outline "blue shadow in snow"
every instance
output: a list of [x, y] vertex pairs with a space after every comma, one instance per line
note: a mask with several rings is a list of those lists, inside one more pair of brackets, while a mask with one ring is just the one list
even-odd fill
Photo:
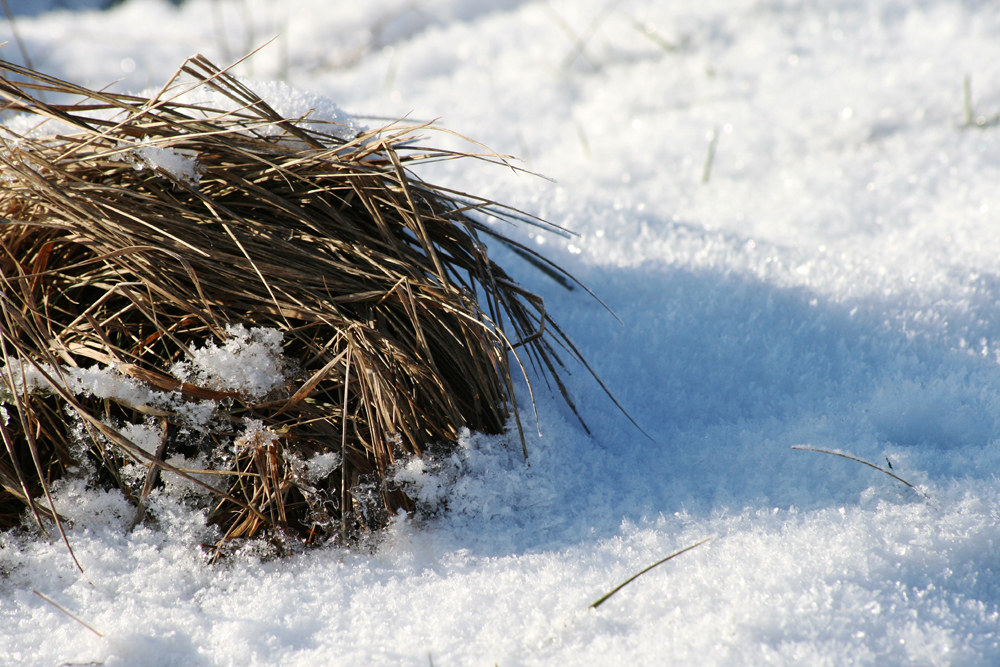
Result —
[[[647, 440], [613, 405], [583, 369], [572, 364], [569, 386], [593, 435], [588, 436], [557, 397], [540, 401], [543, 450], [529, 473], [528, 497], [511, 496], [508, 514], [462, 518], [472, 524], [465, 534], [489, 555], [545, 548], [617, 534], [623, 520], [639, 522], [690, 510], [701, 514], [747, 507], [824, 507], [858, 502], [859, 494], [876, 482], [907, 503], [909, 490], [854, 462], [789, 449], [794, 443], [845, 449], [880, 464], [886, 451], [913, 453], [920, 466], [934, 460], [930, 476], [955, 474], [961, 463], [949, 463], [950, 451], [984, 446], [1000, 437], [1000, 368], [995, 361], [957, 348], [956, 339], [984, 334], [999, 323], [1000, 277], [983, 278], [977, 299], [960, 307], [941, 306], [951, 328], [908, 334], [895, 314], [912, 312], [905, 296], [840, 304], [801, 288], [782, 288], [744, 274], [691, 270], [658, 263], [623, 269], [566, 265], [622, 318], [622, 325], [580, 289], [568, 292], [499, 247], [493, 253], [525, 286], [545, 297], [548, 311], [573, 340], [624, 408], [656, 441]], [[992, 470], [964, 470], [972, 476], [988, 476]], [[490, 525], [481, 541], [479, 520]], [[542, 381], [534, 379], [536, 392], [545, 392]]]

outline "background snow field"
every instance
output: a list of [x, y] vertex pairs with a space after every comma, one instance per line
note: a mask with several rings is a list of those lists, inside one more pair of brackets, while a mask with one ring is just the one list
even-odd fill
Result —
[[[572, 230], [570, 239], [523, 225], [507, 230], [516, 240], [537, 245], [599, 295], [623, 323], [579, 289], [568, 291], [500, 247], [495, 256], [528, 288], [537, 292], [650, 440], [630, 424], [581, 368], [571, 368], [570, 387], [591, 434], [538, 382], [538, 423], [525, 411], [530, 467], [512, 439], [468, 434], [450, 456], [414, 462], [399, 473], [426, 502], [447, 497], [447, 508], [432, 516], [399, 518], [371, 552], [319, 549], [276, 561], [251, 548], [218, 566], [203, 561], [204, 518], [164, 490], [151, 503], [158, 525], [127, 532], [133, 513], [122, 498], [68, 482], [58, 488], [59, 510], [74, 520], [69, 537], [86, 574], [78, 574], [63, 545], [15, 534], [0, 535], [0, 664], [19, 665], [662, 665], [1000, 665], [1000, 199], [1000, 5], [986, 1], [606, 0], [291, 0], [127, 0], [102, 12], [98, 2], [12, 2], [19, 34], [36, 69], [91, 86], [132, 92], [163, 83], [185, 57], [199, 51], [221, 65], [280, 35], [236, 71], [331, 99], [365, 126], [387, 118], [436, 119], [552, 180], [479, 164], [443, 162], [420, 172], [427, 179], [498, 200]], [[627, 577], [670, 553], [713, 534], [715, 540], [658, 567], [594, 610], [587, 606]], [[926, 493], [930, 500], [875, 470], [841, 458], [789, 448], [798, 444], [842, 450], [892, 469]], [[21, 61], [9, 22], [4, 22], [4, 58]], [[104, 635], [100, 638], [31, 591], [46, 595]], [[470, 149], [452, 135], [438, 133], [426, 143]]]

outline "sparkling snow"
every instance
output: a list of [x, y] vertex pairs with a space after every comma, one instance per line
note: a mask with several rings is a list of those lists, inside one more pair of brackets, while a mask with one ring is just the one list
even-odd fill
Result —
[[240, 392], [252, 399], [260, 399], [285, 381], [285, 361], [281, 352], [282, 333], [276, 330], [259, 327], [248, 329], [242, 324], [226, 325], [226, 331], [229, 337], [220, 348], [213, 340], [208, 340], [203, 348], [192, 350], [191, 359], [178, 362], [171, 367], [171, 373], [178, 379], [215, 390]]
[[[0, 664], [207, 665], [913, 665], [996, 665], [1000, 659], [1000, 276], [1000, 59], [1000, 8], [993, 3], [889, 0], [705, 0], [697, 3], [588, 0], [296, 0], [128, 0], [103, 12], [96, 0], [10, 2], [35, 68], [91, 86], [131, 92], [162, 85], [186, 56], [200, 52], [221, 65], [279, 36], [235, 71], [252, 80], [284, 80], [265, 91], [300, 116], [313, 107], [360, 127], [402, 117], [432, 121], [522, 161], [552, 181], [485, 165], [445, 161], [420, 172], [428, 180], [501, 201], [575, 232], [571, 239], [526, 226], [506, 228], [520, 242], [535, 244], [588, 285], [622, 319], [622, 325], [579, 289], [568, 292], [501, 247], [494, 254], [527, 287], [537, 292], [650, 440], [638, 432], [579, 367], [568, 381], [591, 434], [537, 381], [539, 424], [525, 411], [530, 466], [523, 463], [517, 438], [464, 433], [458, 451], [412, 462], [397, 473], [437, 513], [397, 518], [382, 540], [355, 551], [312, 549], [279, 561], [251, 546], [221, 565], [206, 565], [199, 544], [215, 534], [170, 485], [149, 499], [154, 524], [128, 532], [133, 512], [118, 494], [95, 493], [72, 479], [56, 485], [56, 502], [73, 524], [68, 536], [86, 574], [78, 573], [61, 542], [0, 533]], [[266, 393], [283, 371], [264, 332], [244, 331], [220, 387]], [[594, 611], [588, 605], [634, 573], [684, 546], [713, 535], [716, 539], [644, 575]], [[840, 449], [892, 470], [928, 494], [930, 501], [868, 466], [790, 446]], [[5, 59], [21, 62], [9, 23], [2, 23]], [[221, 369], [230, 343], [199, 351]], [[424, 143], [471, 149], [451, 134], [438, 133]], [[185, 362], [192, 379], [210, 381], [197, 355]], [[100, 637], [32, 592], [42, 593], [104, 635]], [[238, 360], [250, 347], [261, 352], [254, 369]], [[319, 472], [333, 459], [307, 462]]]

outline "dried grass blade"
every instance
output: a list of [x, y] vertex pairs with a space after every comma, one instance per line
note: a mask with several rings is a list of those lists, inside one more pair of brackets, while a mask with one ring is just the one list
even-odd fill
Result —
[[711, 536], [671, 554], [637, 573], [619, 585], [590, 605], [590, 608], [597, 608], [616, 593], [642, 575], [662, 564], [680, 555], [693, 549], [714, 539], [716, 536]]
[[50, 598], [35, 589], [31, 589], [33, 593], [72, 619], [77, 622], [102, 639], [104, 635]]
[[[39, 483], [48, 502], [49, 510], [71, 558], [82, 574], [83, 570], [70, 544], [61, 519], [55, 508], [35, 438], [34, 431], [28, 421], [29, 411], [23, 408], [28, 403], [26, 394], [28, 385], [24, 374], [23, 351], [18, 345], [18, 340], [10, 335], [11, 320], [20, 320], [24, 325], [28, 325], [18, 313], [12, 311], [8, 306], [9, 300], [1, 294], [4, 321], [0, 326], [0, 349], [5, 360], [10, 359], [7, 348], [8, 342], [17, 350], [22, 362], [19, 368], [21, 374], [20, 385], [25, 395], [18, 395], [16, 383], [9, 362], [6, 367], [9, 375], [7, 382], [13, 396], [17, 396], [18, 414], [21, 423], [22, 433], [25, 435], [38, 478]], [[11, 450], [11, 457], [16, 460], [16, 455]], [[36, 520], [39, 514], [35, 513]]]
[[317, 372], [313, 374], [273, 416], [276, 417], [294, 407], [311, 393], [326, 377], [332, 370], [344, 361], [346, 355], [348, 358], [346, 363], [350, 363], [349, 362], [349, 348], [335, 357]]
[[341, 521], [341, 538], [346, 541], [347, 537], [347, 527], [345, 518], [347, 514], [347, 490], [348, 476], [347, 469], [348, 465], [347, 452], [347, 423], [348, 397], [350, 378], [352, 342], [348, 336], [347, 357], [345, 363], [345, 375], [343, 393], [341, 448], [341, 481], [340, 485]]
[[804, 445], [795, 445], [790, 448], [796, 450], [818, 452], [843, 458], [866, 465], [887, 475], [900, 482], [928, 500], [931, 500], [930, 496], [925, 493], [904, 479], [898, 476], [890, 471], [868, 461], [847, 453]]
[[[0, 418], [0, 433], [7, 449], [10, 458], [17, 478], [16, 481], [23, 494], [23, 500], [30, 509], [40, 531], [48, 538], [48, 534], [41, 519], [40, 511], [29, 489], [26, 477], [21, 468], [14, 446], [13, 440], [5, 423], [6, 420]], [[14, 486], [10, 483], [15, 480], [4, 480], [4, 487], [14, 494]]]

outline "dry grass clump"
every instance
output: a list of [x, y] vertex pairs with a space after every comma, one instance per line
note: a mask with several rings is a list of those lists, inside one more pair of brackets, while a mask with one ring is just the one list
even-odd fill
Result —
[[[118, 488], [136, 504], [138, 520], [161, 476], [212, 492], [211, 518], [228, 540], [266, 535], [312, 542], [354, 536], [384, 524], [390, 514], [413, 505], [386, 477], [395, 462], [421, 453], [429, 443], [454, 443], [461, 427], [498, 434], [516, 411], [510, 363], [531, 363], [563, 390], [552, 342], [580, 357], [545, 312], [541, 299], [518, 286], [488, 257], [481, 236], [499, 238], [558, 274], [559, 270], [475, 218], [474, 213], [512, 214], [496, 204], [425, 183], [408, 171], [415, 162], [458, 156], [415, 146], [415, 128], [389, 127], [352, 136], [344, 127], [304, 118], [283, 118], [245, 85], [198, 56], [187, 61], [160, 94], [146, 98], [93, 91], [3, 62], [0, 89], [7, 109], [33, 115], [38, 128], [18, 134], [8, 127], [0, 132], [0, 263], [3, 367], [0, 466], [0, 529], [16, 525], [28, 507], [43, 525], [59, 516], [50, 501], [42, 502], [51, 481], [76, 468], [90, 469], [93, 483]], [[279, 381], [274, 387], [216, 377], [193, 361], [201, 353], [253, 349]], [[187, 103], [180, 91], [210, 91], [216, 102]], [[49, 100], [76, 94], [81, 101], [67, 105], [45, 104]], [[281, 343], [265, 332], [281, 331]]]

